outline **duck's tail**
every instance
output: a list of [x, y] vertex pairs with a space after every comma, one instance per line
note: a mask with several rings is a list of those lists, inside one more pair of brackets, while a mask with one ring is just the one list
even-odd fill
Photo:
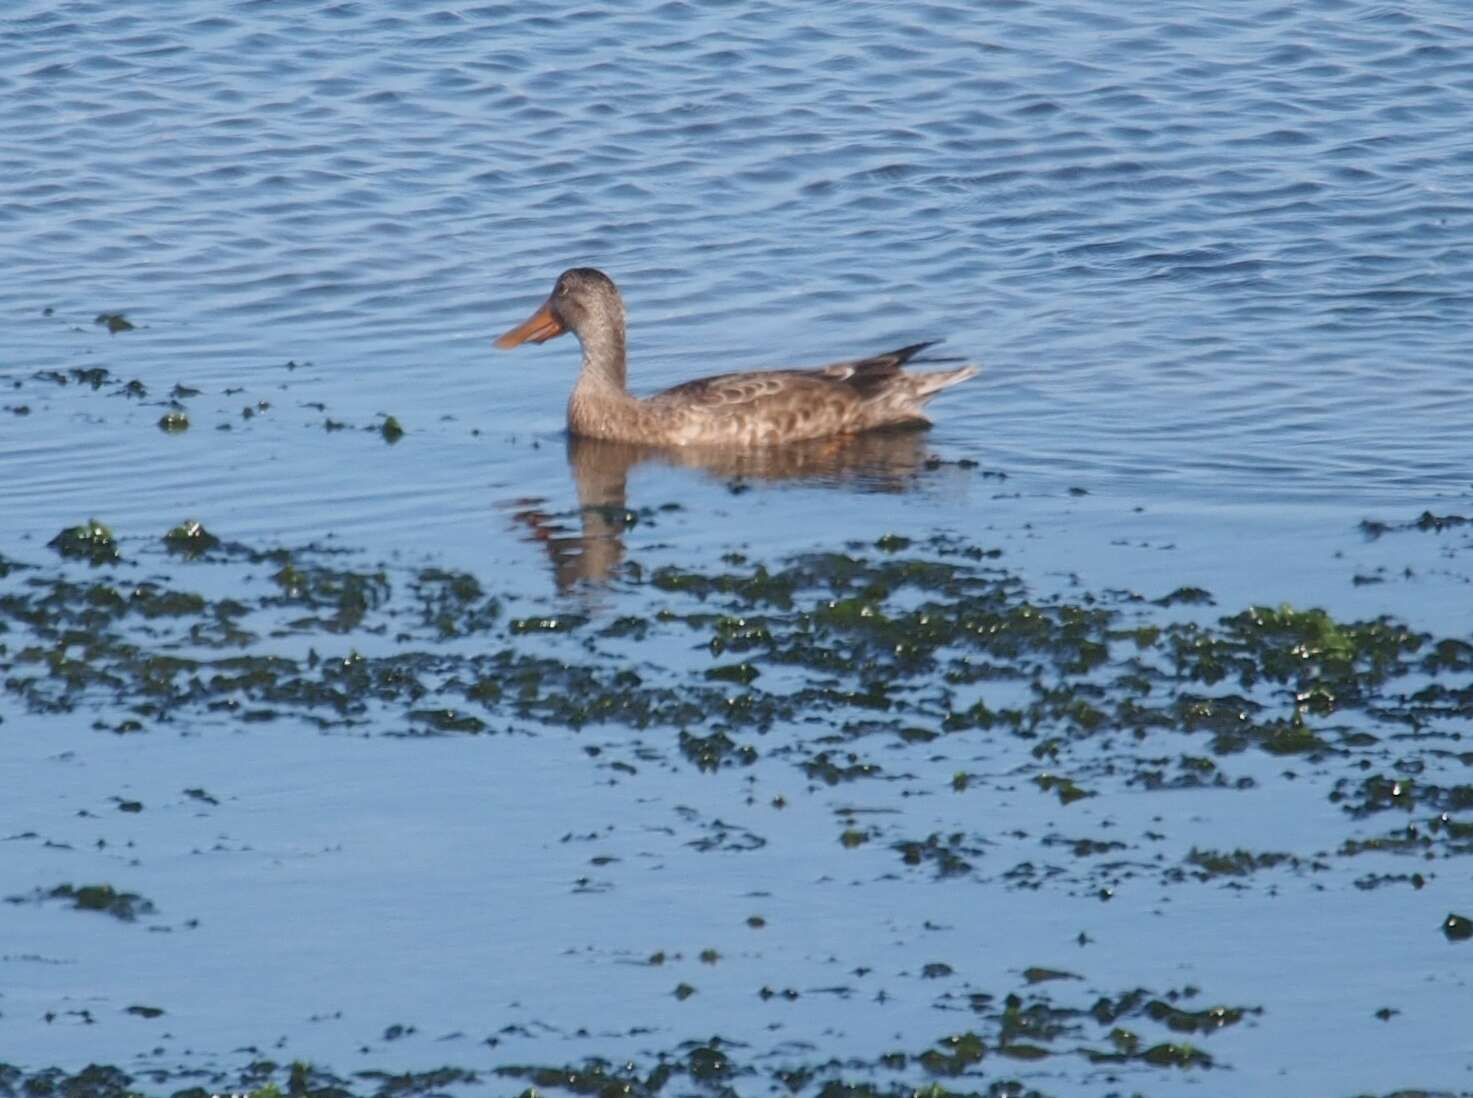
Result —
[[918, 373], [910, 373], [906, 375], [910, 385], [912, 398], [918, 402], [925, 402], [941, 390], [965, 381], [976, 375], [980, 371], [977, 366], [969, 364], [956, 369]]
[[907, 366], [962, 362], [960, 358], [935, 356], [917, 357], [940, 341], [929, 341], [910, 345], [866, 359], [837, 363], [822, 368], [817, 372], [846, 383], [861, 397], [863, 429], [926, 425], [930, 422], [923, 413], [923, 406], [941, 390], [968, 380], [978, 372], [977, 365], [966, 363], [954, 369], [916, 372], [908, 370]]
[[954, 369], [922, 372], [899, 371], [868, 403], [868, 418], [871, 427], [922, 427], [931, 423], [924, 406], [940, 391], [965, 381], [976, 375], [978, 367], [970, 363]]
[[[955, 356], [923, 354], [942, 341], [932, 340], [904, 347], [876, 359], [892, 364], [893, 373], [897, 394], [919, 406], [943, 389], [967, 380], [976, 375], [978, 367]], [[949, 363], [964, 363], [956, 369], [918, 372], [907, 370], [907, 366], [925, 366]]]

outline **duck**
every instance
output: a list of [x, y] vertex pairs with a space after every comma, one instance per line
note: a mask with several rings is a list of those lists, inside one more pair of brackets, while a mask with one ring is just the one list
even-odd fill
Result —
[[596, 268], [578, 267], [560, 273], [549, 297], [532, 315], [494, 340], [498, 348], [509, 349], [525, 343], [540, 344], [572, 331], [582, 347], [582, 367], [567, 403], [567, 424], [571, 435], [614, 442], [667, 447], [763, 448], [877, 430], [930, 426], [922, 408], [940, 391], [975, 376], [978, 368], [969, 364], [952, 369], [920, 372], [906, 371], [907, 362], [939, 341], [921, 342], [876, 355], [811, 368], [779, 369], [721, 374], [687, 382], [640, 399], [627, 389], [625, 307], [613, 279]]

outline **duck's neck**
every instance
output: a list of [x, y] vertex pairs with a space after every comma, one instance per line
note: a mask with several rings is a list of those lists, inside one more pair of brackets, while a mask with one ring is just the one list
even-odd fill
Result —
[[582, 350], [582, 367], [569, 399], [568, 421], [575, 434], [602, 438], [616, 437], [618, 425], [628, 419], [638, 402], [628, 394], [624, 326], [620, 317], [612, 323], [598, 325], [594, 330], [579, 333]]
[[575, 387], [624, 394], [626, 390], [627, 373], [624, 325], [620, 322], [596, 326], [592, 331], [579, 333], [582, 352], [582, 368]]

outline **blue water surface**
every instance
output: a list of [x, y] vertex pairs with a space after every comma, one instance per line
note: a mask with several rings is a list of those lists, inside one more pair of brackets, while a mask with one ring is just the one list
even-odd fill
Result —
[[[95, 515], [137, 547], [187, 517], [253, 545], [341, 544], [367, 556], [436, 561], [493, 576], [527, 604], [558, 610], [579, 585], [528, 531], [528, 513], [576, 516], [583, 480], [561, 433], [578, 354], [572, 339], [500, 353], [489, 342], [540, 302], [563, 267], [594, 264], [619, 282], [630, 314], [631, 385], [645, 391], [726, 369], [814, 364], [934, 337], [984, 372], [935, 401], [936, 426], [908, 455], [805, 478], [648, 462], [624, 470], [630, 507], [680, 507], [621, 534], [616, 559], [707, 567], [733, 548], [767, 558], [886, 534], [954, 533], [995, 544], [1038, 590], [1210, 588], [1224, 608], [1289, 601], [1466, 636], [1468, 566], [1441, 541], [1366, 542], [1357, 524], [1470, 508], [1470, 321], [1473, 317], [1473, 23], [1464, 3], [1371, 0], [931, 3], [554, 2], [550, 4], [8, 0], [0, 25], [0, 554], [37, 560], [59, 528]], [[93, 997], [119, 1008], [140, 982], [170, 1008], [166, 1061], [220, 1064], [288, 1033], [295, 1053], [358, 1068], [365, 1036], [414, 1014], [427, 1041], [375, 1046], [373, 1067], [467, 1059], [428, 1040], [457, 1024], [558, 1020], [558, 1040], [517, 1054], [541, 1062], [639, 1051], [593, 1025], [617, 964], [669, 945], [622, 929], [668, 922], [692, 955], [716, 936], [711, 908], [736, 927], [765, 889], [790, 918], [761, 956], [771, 971], [677, 1006], [669, 972], [618, 986], [632, 1016], [670, 1040], [743, 1025], [755, 986], [796, 969], [821, 985], [830, 938], [878, 953], [927, 917], [898, 886], [856, 908], [798, 887], [831, 873], [832, 833], [731, 870], [663, 849], [675, 870], [588, 911], [488, 938], [475, 912], [565, 903], [584, 850], [544, 868], [561, 835], [627, 809], [595, 778], [548, 806], [514, 776], [560, 772], [545, 737], [471, 763], [464, 743], [353, 743], [277, 731], [141, 747], [15, 711], [0, 726], [0, 773], [22, 790], [44, 773], [66, 793], [27, 804], [17, 831], [134, 780], [229, 785], [247, 810], [218, 839], [243, 860], [200, 879], [187, 840], [156, 819], [139, 836], [142, 892], [186, 889], [229, 934], [184, 963], [174, 943], [123, 930], [105, 947], [49, 914], [8, 909], [0, 1045], [27, 1068], [139, 1056], [158, 1039], [133, 1020], [63, 1030], [40, 1019]], [[1353, 1022], [1316, 1012], [1339, 995], [1340, 964], [1376, 948], [1391, 898], [1380, 893], [1326, 941], [1312, 890], [1244, 906], [1210, 895], [1172, 926], [1182, 951], [1164, 954], [1156, 897], [1108, 908], [1121, 981], [1209, 955], [1217, 989], [1259, 1002], [1269, 973], [1297, 972], [1267, 1009], [1314, 1022], [1240, 1039], [1232, 1072], [1194, 1078], [1197, 1094], [1293, 1094], [1467, 1084], [1473, 1048], [1444, 1027], [1458, 993], [1441, 938], [1368, 959]], [[959, 890], [933, 900], [989, 973], [1036, 963], [1097, 918], [999, 893], [989, 916], [1045, 935], [1003, 953]], [[879, 1013], [828, 1003], [785, 1032], [823, 1058], [932, 1039], [929, 1005]], [[1426, 1016], [1397, 1028], [1369, 1017], [1408, 971], [1432, 983]], [[36, 850], [9, 888], [102, 873]], [[1244, 815], [1259, 836], [1312, 825], [1268, 797]], [[673, 782], [662, 798], [709, 797], [713, 815], [743, 811], [736, 780], [695, 793]], [[1436, 921], [1473, 887], [1462, 868], [1416, 917]], [[475, 863], [498, 826], [541, 853]], [[463, 779], [479, 767], [503, 773], [501, 817]], [[594, 613], [641, 611], [617, 586], [578, 603]], [[325, 984], [336, 989], [290, 1017], [276, 1009]], [[400, 888], [378, 897], [384, 864], [403, 866]], [[176, 405], [191, 421], [181, 434], [156, 425]], [[1158, 804], [1111, 809], [1146, 826]], [[390, 415], [407, 433], [391, 446], [377, 428]], [[99, 315], [123, 314], [134, 328], [111, 334]], [[354, 975], [355, 949], [384, 967]], [[795, 810], [827, 821], [828, 800]]]

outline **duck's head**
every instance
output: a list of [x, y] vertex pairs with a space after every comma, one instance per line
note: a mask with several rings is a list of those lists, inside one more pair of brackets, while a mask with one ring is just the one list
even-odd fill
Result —
[[624, 317], [622, 301], [612, 279], [595, 268], [572, 268], [560, 274], [550, 296], [526, 321], [502, 334], [495, 342], [498, 347], [508, 349], [526, 342], [541, 343], [571, 331], [582, 341], [590, 334], [617, 330], [622, 340]]

